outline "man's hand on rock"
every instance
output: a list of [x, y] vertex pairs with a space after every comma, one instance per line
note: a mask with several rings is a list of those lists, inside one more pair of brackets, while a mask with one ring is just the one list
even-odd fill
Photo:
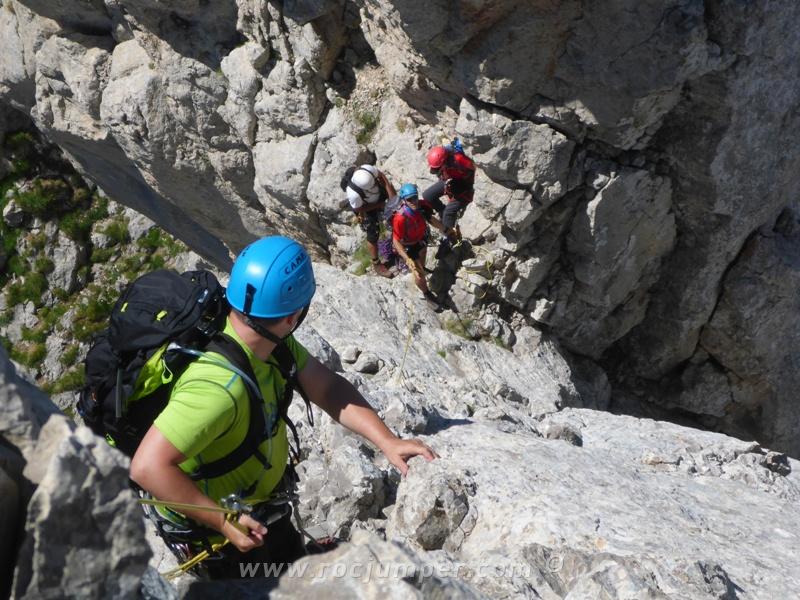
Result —
[[408, 473], [408, 466], [407, 461], [416, 456], [423, 456], [427, 461], [431, 461], [439, 457], [434, 451], [422, 441], [417, 439], [404, 440], [399, 438], [395, 438], [382, 449], [384, 454], [387, 458], [400, 472], [403, 477]]

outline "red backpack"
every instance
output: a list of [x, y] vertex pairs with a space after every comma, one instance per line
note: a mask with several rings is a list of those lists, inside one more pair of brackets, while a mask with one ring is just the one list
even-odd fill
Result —
[[404, 203], [394, 214], [392, 225], [393, 236], [401, 241], [402, 244], [408, 246], [418, 244], [426, 239], [428, 229], [426, 221], [420, 212]]

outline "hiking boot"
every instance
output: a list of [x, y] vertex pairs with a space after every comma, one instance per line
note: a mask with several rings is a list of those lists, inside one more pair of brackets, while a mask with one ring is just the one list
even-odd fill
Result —
[[390, 279], [394, 277], [395, 273], [384, 264], [379, 262], [373, 262], [373, 268], [376, 274], [383, 277], [390, 278]]
[[443, 308], [439, 300], [432, 292], [428, 291], [427, 293], [424, 293], [424, 297], [427, 304], [431, 308], [436, 312], [440, 312]]

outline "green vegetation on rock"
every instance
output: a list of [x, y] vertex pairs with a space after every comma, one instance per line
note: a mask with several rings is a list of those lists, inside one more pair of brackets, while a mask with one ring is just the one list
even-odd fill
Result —
[[59, 358], [60, 363], [65, 366], [69, 367], [73, 366], [76, 362], [80, 349], [79, 345], [75, 344], [70, 344], [64, 351]]
[[27, 367], [32, 368], [38, 366], [48, 354], [44, 343], [39, 343], [23, 342], [19, 344], [12, 346], [10, 352], [10, 357], [17, 362]]
[[467, 317], [464, 318], [458, 317], [446, 320], [443, 327], [449, 332], [460, 337], [470, 340], [474, 340], [480, 338], [473, 332], [474, 324], [474, 319]]
[[84, 365], [81, 364], [63, 374], [60, 378], [53, 382], [44, 384], [41, 388], [49, 394], [53, 395], [65, 392], [78, 390], [84, 385], [86, 380], [85, 375]]
[[108, 217], [108, 200], [97, 195], [91, 197], [90, 207], [79, 210], [75, 210], [63, 216], [59, 223], [59, 229], [65, 233], [69, 238], [75, 241], [84, 241], [88, 240], [93, 224], [102, 219]]
[[[52, 395], [77, 390], [84, 384], [83, 352], [96, 335], [108, 325], [108, 318], [123, 286], [148, 271], [169, 266], [171, 259], [186, 251], [186, 247], [157, 227], [153, 227], [135, 244], [131, 243], [127, 218], [122, 209], [91, 189], [65, 161], [59, 166], [49, 152], [45, 157], [34, 133], [22, 132], [6, 136], [3, 148], [14, 168], [0, 183], [0, 212], [12, 198], [23, 216], [19, 225], [11, 226], [0, 218], [0, 293], [5, 295], [6, 306], [0, 313], [0, 342], [13, 360], [41, 375], [41, 365], [47, 357], [46, 341], [54, 334], [67, 342], [56, 358], [65, 371], [53, 381], [41, 376], [38, 384]], [[33, 326], [23, 327], [18, 334], [11, 335], [8, 328], [18, 311], [16, 307], [33, 302], [37, 323]], [[50, 249], [57, 235], [69, 238], [78, 263], [63, 265]], [[78, 282], [78, 290], [66, 289], [64, 283], [53, 285], [53, 274], [58, 268], [60, 281], [64, 268], [73, 270]], [[93, 247], [92, 234], [102, 234], [108, 238], [108, 248]], [[58, 244], [66, 245], [62, 237]]]
[[368, 245], [365, 239], [361, 244], [358, 249], [354, 252], [353, 257], [356, 266], [353, 271], [353, 273], [360, 276], [365, 274], [369, 269], [371, 265], [371, 257]]
[[120, 245], [129, 241], [129, 236], [127, 224], [126, 220], [119, 218], [121, 219], [116, 219], [107, 225], [101, 232], [110, 238], [112, 245]]
[[356, 120], [359, 124], [360, 128], [356, 135], [356, 141], [360, 144], [367, 144], [372, 138], [378, 126], [379, 121], [379, 117], [372, 112], [366, 110], [356, 114]]
[[14, 196], [15, 202], [23, 212], [39, 217], [49, 216], [62, 206], [65, 198], [72, 197], [68, 184], [62, 180], [50, 179], [37, 179], [29, 189], [17, 192]]

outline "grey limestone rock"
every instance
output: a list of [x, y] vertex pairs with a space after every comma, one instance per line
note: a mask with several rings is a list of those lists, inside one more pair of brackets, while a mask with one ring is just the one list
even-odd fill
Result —
[[[792, 458], [785, 461], [782, 476], [769, 469], [769, 455], [753, 445], [716, 434], [693, 431], [674, 425], [605, 414], [583, 409], [569, 409], [548, 424], [580, 428], [583, 446], [559, 443], [521, 432], [504, 433], [495, 422], [481, 422], [444, 430], [426, 440], [442, 457], [431, 464], [415, 458], [408, 476], [400, 485], [397, 502], [388, 519], [387, 535], [415, 545], [430, 538], [438, 544], [464, 512], [457, 545], [451, 537], [445, 547], [452, 561], [472, 569], [463, 579], [494, 598], [528, 595], [534, 588], [540, 597], [591, 597], [602, 584], [609, 597], [652, 597], [715, 598], [729, 589], [758, 596], [790, 594], [800, 575], [791, 557], [800, 542], [790, 524], [799, 517], [792, 505], [800, 490]], [[462, 480], [469, 473], [462, 495], [450, 480]], [[731, 519], [738, 519], [734, 533], [727, 529]], [[670, 530], [669, 540], [661, 533]]]
[[128, 486], [128, 461], [86, 428], [69, 426], [65, 417], [58, 417], [60, 424], [52, 420], [42, 433], [41, 443], [53, 451], [47, 455], [50, 459], [28, 507], [25, 540], [20, 550], [13, 585], [13, 598], [35, 598], [62, 595], [93, 597], [106, 595], [121, 598], [138, 598], [141, 581], [150, 555], [140, 516], [141, 512]]
[[390, 538], [400, 537], [412, 541], [424, 550], [457, 549], [464, 537], [469, 535], [473, 519], [467, 519], [470, 509], [470, 497], [475, 495], [476, 489], [467, 472], [461, 473], [450, 470], [442, 463], [433, 462], [428, 464], [417, 464], [414, 469], [415, 475], [414, 484], [410, 483], [402, 487], [398, 495], [396, 506], [392, 513], [386, 535]]
[[35, 443], [43, 426], [51, 416], [58, 413], [58, 409], [41, 391], [18, 376], [4, 349], [0, 346], [0, 407], [0, 433], [5, 441], [17, 449], [26, 462], [35, 462], [37, 458], [35, 451]]
[[17, 204], [13, 198], [7, 202], [3, 209], [3, 219], [9, 227], [18, 227], [22, 225], [25, 217], [25, 214]]
[[357, 372], [374, 375], [381, 369], [382, 363], [381, 359], [375, 354], [371, 352], [362, 352], [358, 357], [353, 367]]
[[305, 569], [306, 577], [283, 577], [277, 589], [269, 595], [277, 600], [287, 598], [311, 598], [318, 597], [320, 587], [324, 586], [326, 596], [336, 598], [376, 599], [389, 597], [401, 599], [452, 598], [476, 599], [485, 597], [469, 585], [450, 577], [437, 574], [434, 568], [405, 547], [380, 540], [376, 535], [361, 531], [355, 534], [352, 543], [342, 545], [331, 553], [301, 559], [297, 566]]

